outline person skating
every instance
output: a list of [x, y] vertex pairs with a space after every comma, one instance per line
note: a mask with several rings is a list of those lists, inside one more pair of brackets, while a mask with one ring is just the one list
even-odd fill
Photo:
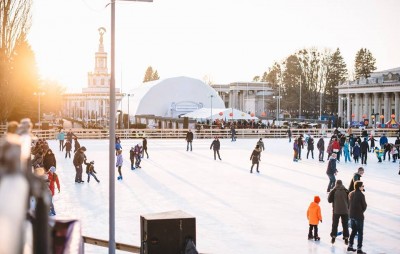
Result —
[[122, 150], [117, 150], [116, 165], [116, 166], [118, 170], [119, 175], [117, 179], [120, 180], [122, 180], [123, 179], [121, 170], [123, 163]]
[[322, 224], [322, 220], [321, 209], [319, 205], [320, 200], [320, 196], [315, 196], [313, 202], [311, 202], [307, 210], [307, 218], [309, 222], [309, 227], [308, 238], [309, 240], [314, 239], [315, 241], [319, 241], [321, 239], [318, 235], [318, 225], [320, 221]]
[[375, 147], [374, 151], [377, 157], [378, 161], [378, 163], [382, 163], [382, 158], [384, 151], [383, 149], [379, 149], [378, 147]]
[[289, 142], [290, 143], [291, 142], [292, 132], [289, 126], [287, 131]]
[[75, 154], [77, 150], [78, 152], [78, 150], [81, 146], [79, 142], [77, 137], [75, 137], [74, 140], [74, 152]]
[[353, 154], [354, 162], [357, 163], [359, 162], [359, 157], [361, 153], [360, 150], [359, 142], [355, 142], [355, 145], [353, 149]]
[[52, 166], [56, 167], [56, 159], [54, 154], [51, 149], [48, 149], [46, 153], [43, 158], [43, 166], [46, 172], [50, 171], [49, 170]]
[[147, 157], [148, 160], [149, 158], [149, 156], [147, 150], [148, 146], [147, 148], [147, 140], [144, 136], [143, 138], [143, 141], [142, 142], [143, 146], [142, 147], [143, 149], [141, 157], [142, 158], [144, 157], [144, 153], [146, 153]]
[[187, 142], [187, 151], [189, 151], [189, 145], [190, 147], [190, 151], [192, 151], [192, 145], [193, 137], [193, 133], [189, 128], [189, 130], [186, 135], [186, 138], [185, 138]]
[[82, 146], [82, 147], [78, 149], [74, 155], [73, 162], [73, 166], [74, 164], [76, 172], [75, 181], [77, 183], [84, 183], [83, 179], [82, 181], [82, 176], [83, 170], [82, 166], [86, 157], [84, 152], [86, 151], [86, 147]]
[[314, 147], [314, 140], [312, 136], [310, 135], [307, 141], [307, 160], [309, 156], [310, 151], [311, 153], [312, 159], [314, 159], [314, 153], [313, 155]]
[[364, 218], [364, 212], [366, 211], [367, 207], [365, 196], [363, 193], [364, 189], [364, 185], [362, 181], [356, 181], [354, 184], [354, 189], [349, 195], [349, 212], [351, 223], [351, 232], [349, 241], [349, 245], [346, 251], [356, 251], [353, 247], [354, 241], [355, 236], [358, 236], [357, 240], [357, 254], [367, 254], [362, 251], [363, 238]]
[[349, 232], [348, 227], [348, 219], [349, 221], [348, 210], [349, 206], [348, 201], [348, 196], [349, 192], [343, 185], [341, 180], [337, 180], [335, 186], [329, 194], [328, 198], [328, 202], [332, 204], [333, 209], [332, 224], [332, 228], [330, 236], [331, 236], [331, 243], [334, 243], [337, 236], [337, 231], [340, 218], [341, 219], [343, 230], [343, 236], [346, 246], [348, 243]]
[[340, 161], [340, 144], [337, 138], [335, 138], [333, 139], [332, 148], [332, 152], [336, 154], [337, 155], [336, 158], [339, 163]]
[[63, 130], [61, 129], [60, 129], [58, 134], [57, 135], [57, 140], [59, 140], [59, 150], [62, 151], [63, 151], [65, 136], [65, 134]]
[[122, 147], [120, 138], [117, 134], [116, 136], [115, 141], [115, 147], [116, 157], [118, 154], [118, 150], [122, 150]]
[[231, 130], [230, 128], [231, 134], [231, 142], [236, 141], [236, 131], [234, 126], [232, 122]]
[[362, 176], [363, 176], [364, 172], [364, 168], [363, 167], [359, 167], [356, 173], [354, 173], [352, 178], [350, 182], [349, 189], [348, 187], [349, 192], [352, 192], [354, 189], [354, 184], [356, 181], [360, 181]]
[[63, 147], [64, 149], [65, 147], [65, 157], [66, 159], [68, 155], [70, 159], [71, 158], [71, 154], [72, 146], [71, 142], [68, 140], [67, 139]]
[[53, 197], [55, 193], [55, 185], [57, 186], [58, 192], [59, 194], [60, 192], [60, 185], [58, 175], [54, 172], [56, 172], [56, 168], [53, 166], [47, 171], [46, 172], [48, 181], [48, 185], [51, 195], [50, 205], [50, 209], [49, 216], [55, 216], [56, 214], [54, 205], [53, 201]]
[[86, 172], [88, 176], [87, 182], [89, 183], [90, 181], [90, 176], [93, 176], [95, 180], [99, 183], [100, 182], [96, 176], [95, 174], [97, 174], [97, 173], [94, 168], [94, 161], [92, 161], [89, 163], [88, 164], [85, 160], [84, 163], [86, 166]]
[[264, 143], [262, 139], [261, 137], [257, 143], [257, 146], [258, 144], [261, 150], [262, 151], [266, 150], [265, 149]]
[[329, 183], [327, 189], [328, 194], [333, 187], [334, 187], [336, 180], [335, 176], [337, 173], [338, 172], [336, 166], [336, 153], [333, 153], [331, 156], [331, 157], [328, 164], [326, 174], [328, 175], [329, 179]]
[[136, 169], [135, 168], [135, 151], [134, 147], [131, 147], [130, 152], [131, 169], [132, 170]]
[[345, 157], [345, 163], [347, 163], [347, 161], [351, 162], [350, 153], [350, 144], [348, 140], [346, 140], [343, 147], [344, 159]]
[[294, 139], [293, 148], [293, 160], [294, 162], [298, 162], [298, 140], [296, 139]]
[[136, 144], [134, 148], [135, 160], [136, 160], [135, 165], [136, 168], [141, 168], [140, 164], [141, 162], [142, 146], [139, 145], [141, 144]]
[[301, 160], [301, 152], [304, 147], [304, 142], [302, 138], [303, 138], [302, 134], [300, 134], [299, 138], [297, 140], [298, 151], [297, 158], [299, 160]]
[[366, 165], [367, 163], [367, 157], [369, 149], [369, 145], [367, 141], [367, 138], [364, 138], [364, 141], [361, 142], [360, 148], [361, 160], [361, 164], [364, 165], [362, 164]]
[[72, 131], [71, 129], [67, 132], [66, 136], [68, 141], [72, 144], [72, 141], [73, 137], [77, 137], [76, 136]]
[[252, 173], [254, 165], [258, 165], [256, 167], [257, 173], [259, 173], [259, 162], [261, 159], [261, 150], [259, 146], [260, 145], [256, 145], [256, 146], [251, 155], [250, 160], [252, 161], [252, 165], [251, 168], [250, 173]]
[[369, 139], [367, 140], [370, 141], [370, 148], [371, 152], [374, 152], [375, 150], [375, 141], [377, 141], [373, 136], [373, 134], [371, 134]]
[[212, 143], [210, 147], [210, 151], [212, 148], [214, 152], [214, 160], [216, 160], [216, 155], [218, 155], [219, 160], [221, 160], [220, 153], [219, 154], [220, 146], [220, 142], [218, 138], [219, 137], [215, 137], [215, 138]]
[[320, 162], [324, 162], [324, 151], [325, 149], [323, 136], [322, 138], [321, 136], [317, 144], [317, 148], [319, 151], [319, 160]]

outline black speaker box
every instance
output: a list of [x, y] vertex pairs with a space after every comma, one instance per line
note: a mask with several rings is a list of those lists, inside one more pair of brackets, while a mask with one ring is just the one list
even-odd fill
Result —
[[196, 222], [194, 217], [182, 211], [168, 211], [170, 212], [155, 213], [153, 214], [141, 215], [140, 219], [141, 233], [141, 254], [183, 254], [187, 239], [191, 239], [196, 245]]

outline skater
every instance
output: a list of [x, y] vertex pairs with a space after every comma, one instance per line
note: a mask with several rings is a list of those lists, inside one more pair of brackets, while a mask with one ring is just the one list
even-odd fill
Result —
[[72, 131], [71, 129], [67, 132], [66, 136], [68, 141], [72, 144], [72, 141], [73, 137], [77, 137], [76, 136]]
[[191, 129], [189, 129], [186, 135], [186, 138], [185, 138], [187, 142], [187, 151], [189, 151], [189, 145], [190, 147], [190, 151], [192, 151], [192, 147], [193, 135], [193, 131], [192, 133]]
[[66, 159], [68, 155], [70, 159], [71, 158], [71, 154], [72, 146], [71, 142], [68, 140], [67, 139], [63, 147], [64, 149], [65, 147], [65, 157]]
[[290, 127], [288, 127], [287, 133], [288, 135], [289, 143], [291, 143], [292, 132], [291, 131]]
[[261, 150], [259, 146], [260, 145], [256, 145], [256, 146], [251, 155], [250, 160], [252, 161], [252, 165], [251, 168], [250, 173], [252, 173], [254, 165], [258, 165], [256, 167], [257, 173], [259, 173], [259, 161], [261, 161]]
[[50, 207], [49, 216], [55, 216], [56, 214], [53, 201], [53, 198], [55, 190], [55, 184], [57, 185], [58, 193], [60, 193], [60, 185], [58, 175], [55, 173], [56, 169], [53, 165], [48, 171], [46, 171], [47, 176], [48, 180], [48, 186], [51, 194], [50, 199]]
[[265, 149], [264, 143], [262, 139], [261, 137], [257, 143], [257, 146], [258, 144], [261, 150], [262, 151], [266, 150]]
[[398, 156], [398, 151], [395, 145], [391, 144], [391, 152], [393, 161], [391, 162], [396, 163]]
[[[314, 197], [314, 202], [311, 202], [308, 208], [307, 213], [307, 218], [309, 222], [309, 229], [308, 238], [309, 240], [314, 239], [314, 240], [319, 242], [320, 238], [318, 235], [318, 225], [320, 221], [322, 224], [322, 220], [321, 209], [319, 205], [320, 199], [319, 195]], [[313, 235], [313, 231], [314, 229], [314, 233]]]
[[369, 149], [369, 144], [368, 146], [367, 138], [364, 138], [364, 139], [363, 143], [362, 141], [360, 147], [361, 159], [361, 163], [363, 166], [363, 164], [367, 165], [367, 157]]
[[46, 172], [50, 171], [49, 170], [52, 166], [56, 167], [56, 159], [54, 154], [51, 149], [48, 149], [46, 153], [43, 158], [43, 166]]
[[349, 218], [348, 213], [348, 196], [349, 192], [343, 185], [341, 180], [337, 180], [335, 186], [329, 194], [328, 198], [328, 202], [332, 204], [333, 209], [332, 224], [332, 228], [330, 236], [331, 236], [331, 243], [334, 243], [337, 236], [337, 230], [340, 217], [343, 229], [343, 238], [347, 246], [348, 242], [349, 233], [348, 226], [348, 222]]
[[60, 151], [63, 151], [65, 136], [65, 134], [63, 130], [61, 129], [60, 129], [58, 134], [57, 135], [57, 140], [59, 140], [59, 147]]
[[357, 244], [357, 254], [367, 254], [362, 251], [363, 236], [364, 220], [364, 212], [366, 211], [367, 207], [365, 196], [363, 193], [364, 189], [364, 185], [362, 181], [356, 181], [354, 184], [354, 191], [350, 192], [349, 197], [349, 212], [351, 223], [351, 232], [349, 241], [349, 245], [346, 251], [356, 251], [353, 247], [354, 239], [357, 233], [358, 238]]
[[354, 162], [357, 163], [359, 162], [360, 150], [359, 142], [355, 142], [355, 145], [353, 149], [353, 154]]
[[121, 150], [117, 150], [116, 165], [116, 166], [118, 170], [119, 175], [117, 179], [120, 180], [122, 180], [123, 179], [121, 169], [123, 164], [122, 149]]
[[219, 137], [215, 137], [215, 138], [210, 147], [210, 151], [212, 148], [214, 152], [214, 160], [216, 160], [216, 154], [218, 154], [219, 161], [220, 159], [221, 161], [220, 152], [219, 154], [220, 146], [220, 142], [218, 138]]
[[351, 162], [350, 153], [350, 144], [348, 140], [346, 140], [343, 147], [343, 151], [345, 159], [345, 163], [347, 163], [347, 161]]
[[75, 181], [77, 183], [84, 183], [83, 179], [82, 181], [82, 176], [83, 170], [82, 166], [86, 157], [85, 154], [86, 149], [83, 145], [80, 149], [78, 149], [74, 155], [73, 162], [73, 166], [74, 164], [76, 172]]
[[314, 159], [314, 153], [313, 155], [314, 145], [314, 140], [311, 135], [310, 135], [307, 141], [307, 160], [310, 152], [311, 152], [312, 159]]
[[231, 131], [231, 142], [236, 141], [236, 131], [234, 126], [232, 122]]
[[382, 163], [382, 158], [384, 151], [383, 149], [379, 149], [378, 147], [375, 147], [374, 151], [377, 157], [378, 161], [378, 163]]
[[86, 166], [86, 172], [88, 176], [87, 182], [89, 183], [90, 179], [90, 176], [93, 176], [95, 180], [99, 183], [100, 182], [97, 178], [95, 174], [97, 174], [97, 173], [94, 168], [94, 161], [92, 161], [89, 163], [85, 162], [87, 161], [85, 159], [84, 163]]
[[319, 151], [319, 160], [320, 162], [324, 162], [324, 149], [325, 149], [324, 145], [324, 141], [323, 137], [320, 137], [320, 138], [317, 144], [317, 147]]
[[142, 146], [141, 148], [140, 144], [136, 144], [135, 148], [134, 146], [134, 151], [136, 163], [135, 164], [136, 168], [141, 168], [140, 164], [141, 162]]
[[115, 139], [115, 145], [116, 157], [118, 154], [118, 150], [122, 150], [122, 147], [120, 137], [117, 135]]
[[337, 173], [338, 172], [336, 166], [336, 153], [333, 153], [329, 161], [327, 168], [326, 174], [328, 175], [329, 179], [329, 183], [327, 189], [328, 194], [333, 187], [334, 187], [336, 180], [335, 176]]
[[78, 152], [78, 150], [81, 146], [79, 142], [77, 137], [75, 137], [74, 140], [74, 152], [75, 154], [77, 150]]
[[356, 173], [355, 172], [352, 178], [348, 189], [350, 193], [351, 192], [354, 190], [354, 184], [356, 181], [360, 181], [362, 176], [363, 176], [364, 172], [364, 168], [363, 167], [359, 167]]
[[332, 152], [336, 154], [337, 155], [336, 157], [338, 162], [340, 162], [340, 145], [337, 138], [334, 138], [332, 145]]
[[296, 139], [294, 139], [293, 150], [293, 161], [296, 162], [298, 161], [298, 140]]
[[[387, 138], [385, 133], [383, 133], [382, 136], [381, 136], [379, 141], [381, 149], [382, 148], [384, 148], [385, 144], [389, 143], [388, 142], [388, 138]], [[385, 159], [385, 154], [384, 156], [384, 161]]]
[[327, 156], [327, 160], [329, 160], [331, 155], [332, 155], [333, 151], [332, 144], [333, 146], [333, 139], [331, 139], [328, 144], [327, 149], [326, 151], [328, 155]]
[[370, 148], [371, 152], [374, 152], [375, 150], [375, 141], [377, 141], [373, 136], [371, 133], [369, 140], [368, 138], [368, 141], [370, 141]]
[[135, 152], [134, 147], [131, 147], [130, 152], [131, 169], [132, 170], [136, 169], [135, 168], [135, 163], [134, 165], [135, 159]]
[[142, 140], [143, 148], [143, 149], [141, 157], [142, 158], [144, 157], [144, 153], [146, 153], [147, 157], [148, 160], [149, 158], [149, 156], [147, 150], [147, 140], [144, 136], [143, 138], [143, 142]]
[[304, 143], [302, 138], [303, 138], [302, 134], [300, 134], [299, 138], [297, 140], [298, 151], [297, 158], [299, 160], [301, 160], [301, 152], [304, 147]]

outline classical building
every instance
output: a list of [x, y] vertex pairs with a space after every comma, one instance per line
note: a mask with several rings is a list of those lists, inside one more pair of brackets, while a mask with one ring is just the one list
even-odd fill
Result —
[[226, 108], [234, 108], [259, 117], [264, 117], [269, 110], [268, 108], [268, 102], [272, 100], [273, 90], [269, 86], [268, 82], [235, 82], [227, 84], [215, 84], [211, 85], [218, 93], [224, 102]]
[[344, 118], [347, 122], [362, 121], [368, 118], [370, 127], [373, 123], [372, 119], [379, 123], [383, 123], [387, 122], [392, 118], [399, 122], [400, 106], [400, 67], [398, 68], [372, 73], [370, 77], [366, 79], [364, 78], [354, 81], [348, 81], [338, 85], [338, 116]]
[[[99, 28], [99, 35], [100, 35], [98, 52], [95, 53], [95, 66], [94, 71], [88, 73], [88, 88], [82, 88], [82, 93], [67, 93], [63, 95], [63, 116], [77, 120], [87, 122], [95, 122], [99, 125], [108, 126], [108, 124], [110, 113], [110, 105], [109, 98], [111, 74], [108, 72], [107, 63], [107, 52], [104, 51], [103, 39], [103, 35], [105, 32], [105, 28]], [[123, 96], [121, 93], [119, 88], [116, 88], [116, 108], [118, 108]]]

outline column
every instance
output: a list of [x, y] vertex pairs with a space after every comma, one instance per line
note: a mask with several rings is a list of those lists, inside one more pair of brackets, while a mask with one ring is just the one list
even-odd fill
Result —
[[384, 122], [386, 122], [390, 120], [390, 111], [389, 100], [390, 102], [389, 94], [390, 93], [386, 92], [384, 94]]
[[374, 113], [380, 113], [379, 108], [379, 95], [378, 93], [374, 93]]
[[360, 94], [355, 94], [355, 101], [354, 112], [355, 116], [353, 120], [355, 121], [359, 121], [360, 115], [359, 117], [360, 112], [359, 108], [360, 100]]
[[340, 94], [338, 97], [338, 117], [344, 118], [343, 117], [343, 98]]
[[[365, 93], [363, 95], [363, 101], [364, 99], [363, 105], [364, 103], [363, 110], [363, 114], [365, 114], [366, 118], [369, 118], [369, 112], [368, 114], [369, 104], [368, 106], [369, 99], [368, 101], [369, 94]], [[364, 120], [363, 118], [362, 120]]]
[[350, 122], [351, 120], [351, 109], [352, 105], [351, 100], [351, 95], [349, 94], [347, 94], [347, 122]]
[[400, 117], [399, 113], [400, 115], [399, 100], [399, 92], [395, 92], [395, 119], [396, 121], [400, 121]]

